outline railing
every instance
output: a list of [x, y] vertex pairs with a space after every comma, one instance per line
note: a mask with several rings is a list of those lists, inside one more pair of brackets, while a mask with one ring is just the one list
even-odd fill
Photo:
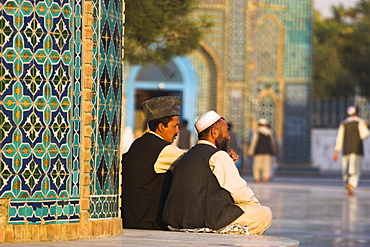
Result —
[[355, 105], [359, 108], [360, 116], [368, 124], [370, 124], [370, 100], [363, 97], [356, 97], [355, 99], [337, 100], [333, 100], [329, 99], [325, 100], [314, 100], [312, 103], [311, 128], [337, 128], [341, 122], [348, 116], [346, 112], [349, 105]]

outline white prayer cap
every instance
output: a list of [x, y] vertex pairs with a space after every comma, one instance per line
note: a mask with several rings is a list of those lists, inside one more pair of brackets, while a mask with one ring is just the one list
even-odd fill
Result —
[[259, 119], [258, 122], [259, 125], [268, 125], [268, 121], [267, 120], [262, 118], [263, 119]]
[[198, 133], [202, 132], [204, 130], [209, 127], [221, 118], [215, 111], [212, 110], [205, 113], [201, 116], [199, 117], [195, 123], [195, 127]]
[[347, 114], [351, 116], [352, 115], [356, 114], [357, 112], [356, 108], [353, 106], [349, 106], [347, 109]]

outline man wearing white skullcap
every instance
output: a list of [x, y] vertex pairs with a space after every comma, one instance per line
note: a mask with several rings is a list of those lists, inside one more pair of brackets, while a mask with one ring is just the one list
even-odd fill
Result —
[[165, 96], [163, 97], [158, 97], [147, 100], [142, 105], [147, 118], [150, 131], [134, 141], [127, 153], [124, 154], [122, 159], [123, 173], [122, 199], [123, 223], [124, 228], [155, 229], [167, 229], [162, 220], [162, 216], [165, 200], [169, 190], [172, 177], [172, 173], [171, 168], [178, 159], [184, 152], [172, 144], [179, 132], [179, 123], [180, 97], [175, 97]]
[[342, 170], [343, 180], [345, 184], [347, 191], [347, 195], [354, 195], [354, 190], [358, 185], [359, 180], [361, 173], [361, 167], [362, 165], [364, 152], [363, 147], [363, 141], [368, 137], [370, 133], [368, 127], [364, 121], [360, 118], [359, 118], [357, 109], [353, 106], [349, 106], [347, 110], [349, 117], [342, 121], [339, 127], [337, 135], [335, 148], [333, 158], [334, 161], [337, 161], [339, 157], [339, 152], [342, 152]]
[[270, 208], [261, 205], [255, 197], [253, 192], [244, 179], [240, 176], [233, 159], [225, 150], [227, 142], [230, 138], [226, 121], [214, 111], [209, 111], [201, 116], [195, 123], [195, 127], [198, 133], [198, 141], [196, 145], [183, 155], [175, 169], [171, 187], [165, 206], [163, 217], [164, 222], [175, 229], [192, 228], [209, 228], [214, 230], [227, 229], [235, 226], [248, 227], [250, 234], [263, 234], [271, 224], [272, 218], [272, 214]]
[[253, 131], [252, 140], [249, 147], [248, 152], [248, 156], [253, 158], [253, 173], [254, 181], [257, 183], [261, 181], [266, 184], [271, 178], [272, 174], [272, 161], [273, 155], [277, 155], [277, 143], [276, 138], [267, 120], [262, 118], [258, 120], [258, 127]]

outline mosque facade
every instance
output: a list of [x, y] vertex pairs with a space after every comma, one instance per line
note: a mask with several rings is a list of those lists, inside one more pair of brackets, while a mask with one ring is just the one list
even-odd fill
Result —
[[185, 57], [177, 57], [164, 66], [132, 67], [126, 64], [125, 73], [126, 116], [123, 122], [135, 131], [135, 138], [143, 132], [141, 102], [153, 96], [166, 95], [180, 96], [182, 100], [182, 108], [181, 117], [189, 121], [191, 127], [196, 118], [208, 110], [215, 110], [233, 124], [235, 130], [247, 144], [250, 139], [251, 132], [259, 118], [266, 118], [275, 131], [280, 142], [281, 158], [281, 165], [287, 167], [308, 167], [310, 162], [310, 119], [309, 98], [312, 81], [312, 15], [313, 9], [312, 0], [293, 1], [289, 0], [202, 0], [196, 15], [203, 14], [208, 15], [215, 25], [203, 41], [200, 49]]
[[124, 2], [117, 0], [3, 0], [0, 4], [0, 242], [53, 241], [112, 236], [122, 233], [119, 199], [120, 193], [120, 158], [122, 151], [121, 130], [127, 127], [141, 130], [139, 104], [148, 97], [163, 95], [177, 95], [182, 97], [181, 116], [192, 124], [197, 117], [212, 108], [233, 123], [237, 132], [246, 140], [258, 119], [262, 117], [267, 119], [275, 130], [282, 144], [284, 164], [305, 164], [309, 162], [309, 109], [308, 104], [311, 81], [311, 60], [312, 0], [201, 0], [197, 14], [207, 14], [214, 20], [214, 27], [201, 44], [201, 48], [185, 57], [177, 57], [164, 66], [124, 66], [123, 36]]

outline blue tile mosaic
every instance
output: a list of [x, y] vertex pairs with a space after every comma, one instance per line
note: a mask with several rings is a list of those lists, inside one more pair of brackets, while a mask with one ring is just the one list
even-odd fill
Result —
[[[92, 193], [90, 200], [90, 217], [95, 218], [99, 218], [114, 217], [118, 216], [118, 205], [117, 201], [118, 195], [118, 163], [120, 151], [119, 144], [120, 131], [118, 127], [117, 117], [119, 120], [121, 115], [122, 81], [122, 60], [121, 56], [122, 42], [122, 1], [104, 0], [106, 1], [93, 1], [94, 7], [94, 16], [93, 43], [95, 44], [93, 50], [93, 64], [94, 68], [93, 75], [93, 88], [94, 92], [93, 105], [93, 115], [95, 120], [92, 125], [93, 129], [92, 140], [93, 144], [91, 165], [92, 169], [90, 189]], [[102, 7], [105, 11], [98, 11]]]
[[[74, 97], [72, 92], [81, 92], [81, 46], [82, 42], [81, 33], [81, 1], [28, 1], [4, 1], [4, 7], [0, 11], [0, 45], [1, 49], [0, 56], [0, 103], [0, 194], [1, 198], [10, 198], [9, 215], [8, 220], [10, 224], [29, 224], [78, 222], [80, 213], [79, 202], [79, 180], [80, 160], [79, 155], [81, 118], [80, 113], [80, 96]], [[73, 12], [77, 5], [80, 12]], [[80, 68], [74, 74], [74, 68]], [[74, 53], [77, 46], [79, 53]]]

